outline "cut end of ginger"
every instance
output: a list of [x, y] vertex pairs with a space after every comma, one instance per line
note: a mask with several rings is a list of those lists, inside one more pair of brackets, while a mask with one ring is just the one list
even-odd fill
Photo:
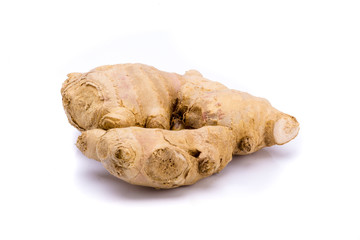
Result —
[[281, 145], [282, 145], [290, 141], [296, 137], [299, 131], [299, 124], [295, 118], [291, 116], [285, 116], [287, 117], [283, 117], [276, 121], [276, 122], [274, 126], [274, 137], [276, 144]]

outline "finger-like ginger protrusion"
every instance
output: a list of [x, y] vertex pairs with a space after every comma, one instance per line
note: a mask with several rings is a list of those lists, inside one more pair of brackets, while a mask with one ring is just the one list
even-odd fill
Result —
[[69, 78], [64, 82], [61, 91], [63, 99], [63, 105], [70, 123], [80, 130], [87, 130], [97, 128], [108, 129], [112, 128], [133, 126], [157, 128], [170, 129], [170, 123], [172, 115], [172, 110], [176, 101], [176, 96], [184, 80], [180, 75], [173, 73], [168, 73], [160, 71], [152, 67], [142, 64], [121, 64], [117, 65], [109, 65], [96, 68], [87, 73], [73, 73], [68, 75]]
[[[228, 128], [219, 126], [209, 126], [198, 129], [190, 130], [174, 131], [158, 129], [149, 129], [136, 127], [111, 129], [107, 131], [100, 132], [96, 129], [83, 132], [78, 141], [78, 148], [87, 156], [101, 161], [103, 165], [111, 174], [132, 184], [147, 186], [158, 188], [172, 188], [184, 185], [192, 184], [199, 180], [222, 170], [232, 158], [232, 154], [235, 144], [235, 140], [231, 132]], [[87, 149], [96, 149], [95, 153]]]

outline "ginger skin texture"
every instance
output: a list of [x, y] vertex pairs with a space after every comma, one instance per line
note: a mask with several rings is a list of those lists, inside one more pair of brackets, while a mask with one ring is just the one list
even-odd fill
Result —
[[77, 146], [85, 155], [96, 160], [101, 161], [102, 165], [113, 175], [123, 180], [133, 184], [153, 187], [158, 188], [173, 188], [179, 186], [192, 184], [200, 179], [218, 172], [224, 168], [232, 158], [233, 149], [235, 144], [235, 139], [228, 128], [220, 126], [207, 126], [197, 129], [187, 129], [179, 131], [172, 131], [160, 129], [141, 128], [137, 127], [117, 128], [106, 130], [96, 129], [85, 131], [78, 139]]
[[171, 188], [192, 184], [223, 169], [231, 159], [233, 154], [246, 155], [268, 146], [284, 144], [295, 138], [299, 130], [299, 124], [295, 118], [272, 107], [266, 99], [255, 97], [247, 93], [229, 89], [220, 83], [208, 80], [195, 70], [188, 71], [183, 75], [164, 72], [143, 64], [118, 64], [98, 67], [87, 73], [70, 73], [61, 90], [64, 108], [70, 123], [82, 132], [78, 139], [77, 146], [87, 157], [100, 161], [111, 174], [129, 183], [158, 188]]

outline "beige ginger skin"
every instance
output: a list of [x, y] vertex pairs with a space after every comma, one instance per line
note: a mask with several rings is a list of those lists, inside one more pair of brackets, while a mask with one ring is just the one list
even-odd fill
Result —
[[133, 184], [153, 187], [158, 188], [172, 188], [184, 185], [190, 185], [203, 178], [211, 175], [223, 169], [231, 159], [235, 143], [235, 139], [228, 128], [220, 126], [207, 126], [202, 128], [191, 130], [187, 129], [179, 131], [172, 131], [160, 129], [132, 127], [124, 128], [116, 128], [108, 130], [95, 129], [86, 131], [78, 138], [77, 146], [85, 155], [96, 160], [101, 161], [102, 165], [113, 175], [123, 180]]
[[161, 188], [171, 188], [192, 184], [204, 177], [209, 176], [223, 169], [231, 159], [233, 154], [243, 155], [252, 153], [264, 147], [284, 144], [295, 138], [299, 130], [299, 124], [295, 118], [277, 110], [265, 99], [256, 97], [244, 92], [230, 89], [219, 83], [206, 79], [197, 71], [191, 70], [182, 75], [164, 72], [143, 64], [119, 64], [95, 68], [87, 73], [71, 73], [63, 84], [61, 92], [65, 111], [70, 123], [84, 133], [78, 138], [77, 147], [88, 157], [100, 161], [111, 174], [132, 184]]

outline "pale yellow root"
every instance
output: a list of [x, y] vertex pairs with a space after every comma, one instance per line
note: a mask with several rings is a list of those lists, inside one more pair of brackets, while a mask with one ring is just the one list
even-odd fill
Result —
[[[170, 188], [191, 184], [222, 169], [231, 159], [232, 154], [245, 155], [275, 144], [282, 145], [295, 138], [299, 130], [299, 124], [295, 118], [275, 109], [266, 99], [255, 97], [247, 93], [229, 89], [220, 83], [208, 80], [195, 70], [191, 70], [182, 75], [160, 71], [153, 67], [141, 64], [121, 64], [98, 67], [87, 73], [70, 73], [61, 90], [64, 108], [70, 123], [81, 131], [86, 131], [79, 137], [77, 145], [86, 156], [100, 161], [110, 173], [130, 183], [158, 188]], [[158, 129], [146, 129], [137, 127], [154, 128]]]
[[223, 169], [231, 159], [233, 150], [235, 146], [235, 139], [228, 128], [219, 126], [209, 126], [198, 129], [191, 130], [173, 131], [158, 129], [147, 129], [135, 127], [112, 129], [107, 131], [96, 129], [83, 132], [79, 138], [77, 144], [78, 148], [88, 157], [100, 161], [107, 170], [116, 177], [133, 184], [158, 188], [172, 188], [184, 185], [190, 185], [205, 177], [209, 176]]
[[175, 116], [181, 116], [178, 121], [182, 122], [185, 128], [198, 128], [208, 125], [215, 125], [226, 126], [232, 129], [236, 138], [237, 146], [234, 150], [234, 154], [244, 155], [252, 153], [264, 147], [271, 146], [275, 144], [283, 144], [295, 138], [299, 130], [299, 125], [297, 121], [294, 117], [283, 113], [272, 107], [270, 103], [265, 99], [253, 96], [247, 93], [225, 88], [219, 84], [216, 88], [212, 85], [212, 90], [203, 87], [204, 84], [200, 85], [198, 81], [199, 75], [188, 77], [188, 72], [185, 76], [186, 82], [181, 88], [179, 96], [179, 103], [175, 111]]

